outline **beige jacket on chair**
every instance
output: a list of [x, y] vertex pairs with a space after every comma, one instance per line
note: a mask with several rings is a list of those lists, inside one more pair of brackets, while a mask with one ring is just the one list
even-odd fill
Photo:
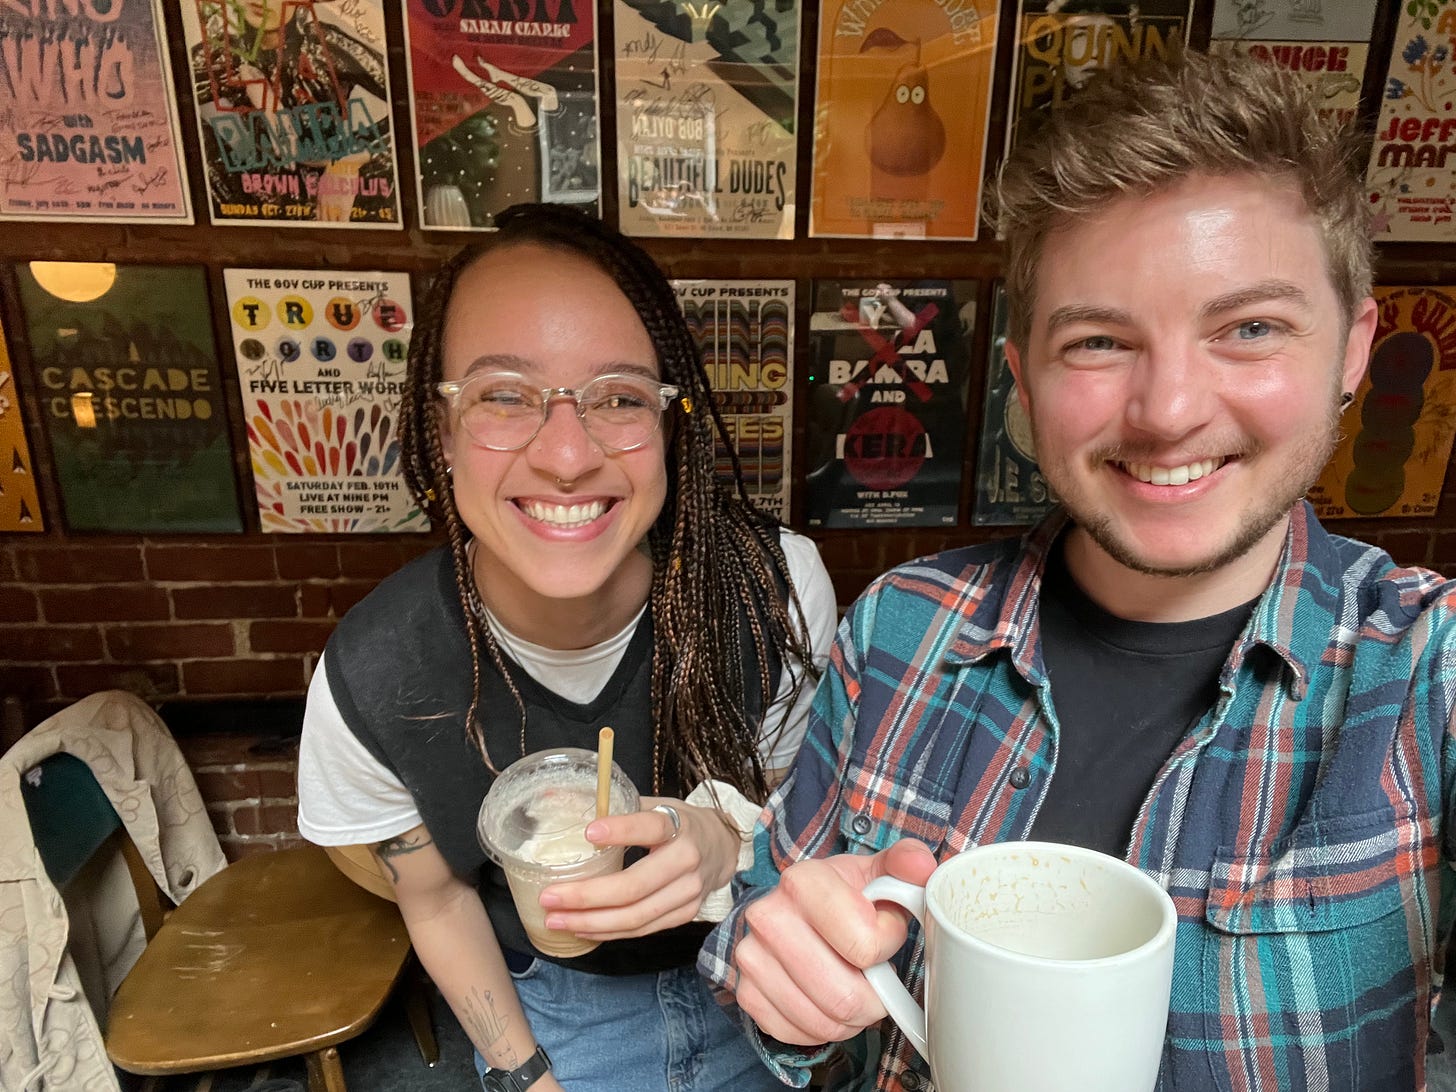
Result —
[[37, 726], [0, 758], [0, 1089], [16, 1092], [110, 1092], [120, 1087], [105, 1052], [101, 1028], [88, 996], [102, 1009], [145, 946], [134, 890], [121, 856], [88, 872], [87, 881], [101, 897], [85, 899], [88, 921], [75, 920], [38, 859], [20, 789], [23, 774], [53, 753], [68, 752], [86, 762], [111, 801], [157, 884], [177, 904], [226, 863], [190, 770], [160, 717], [141, 698], [110, 690], [83, 699]]

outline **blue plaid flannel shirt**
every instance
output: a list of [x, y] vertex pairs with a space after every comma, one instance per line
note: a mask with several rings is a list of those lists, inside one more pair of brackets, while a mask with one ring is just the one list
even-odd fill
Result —
[[[1423, 1087], [1431, 1013], [1453, 912], [1451, 809], [1456, 757], [1450, 744], [1456, 676], [1456, 586], [1427, 571], [1398, 567], [1377, 548], [1327, 533], [1303, 503], [1293, 513], [1279, 569], [1220, 673], [1221, 698], [1167, 758], [1139, 814], [1126, 856], [1170, 891], [1179, 913], [1171, 1010], [1159, 1088], [1184, 1092], [1414, 1089]], [[1057, 512], [1025, 539], [947, 552], [901, 566], [873, 583], [847, 615], [816, 697], [806, 742], [755, 833], [756, 863], [737, 878], [737, 908], [707, 939], [698, 965], [727, 1001], [733, 951], [744, 930], [743, 908], [800, 858], [879, 851], [903, 836], [921, 839], [943, 860], [977, 843], [1025, 838], [1056, 769], [1058, 722], [1040, 651], [1037, 604], [1046, 553], [1066, 519]], [[803, 1052], [749, 1033], [779, 1078], [803, 1087], [812, 1065], [832, 1055], [830, 1088], [914, 1092], [929, 1085], [929, 1070], [891, 1021], [839, 1048]], [[914, 922], [897, 967], [918, 998], [923, 985], [923, 941]], [[1018, 790], [1009, 775], [1024, 767], [1031, 779]]]

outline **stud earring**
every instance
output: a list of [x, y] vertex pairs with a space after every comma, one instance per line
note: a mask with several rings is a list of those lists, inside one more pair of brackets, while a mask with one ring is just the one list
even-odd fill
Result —
[[1340, 412], [1343, 413], [1353, 402], [1355, 397], [1354, 392], [1346, 391], [1341, 393], [1340, 402]]

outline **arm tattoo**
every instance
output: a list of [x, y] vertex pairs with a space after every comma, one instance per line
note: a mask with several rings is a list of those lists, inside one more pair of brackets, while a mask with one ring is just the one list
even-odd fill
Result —
[[431, 844], [432, 840], [427, 834], [414, 837], [401, 836], [376, 843], [375, 854], [383, 865], [389, 870], [392, 882], [397, 883], [399, 878], [398, 872], [391, 862], [392, 858], [409, 854], [419, 850]]
[[473, 1040], [480, 1044], [482, 1055], [494, 1055], [500, 1060], [489, 1063], [496, 1068], [515, 1069], [522, 1064], [517, 1053], [506, 1037], [506, 1031], [509, 1021], [507, 1017], [497, 1011], [491, 991], [477, 989], [466, 993], [464, 1014], [467, 1031]]

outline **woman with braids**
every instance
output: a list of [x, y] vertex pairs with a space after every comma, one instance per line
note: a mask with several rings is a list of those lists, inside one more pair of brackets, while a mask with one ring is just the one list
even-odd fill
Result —
[[[645, 253], [591, 217], [561, 205], [508, 209], [494, 238], [447, 261], [432, 284], [413, 339], [400, 419], [407, 480], [449, 543], [405, 566], [345, 616], [329, 642], [310, 689], [299, 763], [299, 827], [321, 845], [370, 845], [396, 896], [418, 954], [474, 1042], [487, 1089], [692, 1090], [778, 1088], [732, 1020], [717, 1008], [694, 967], [708, 924], [726, 911], [726, 888], [766, 793], [794, 756], [835, 623], [832, 588], [812, 543], [781, 528], [715, 475], [715, 440], [724, 433], [698, 356], [669, 284]], [[641, 811], [591, 822], [585, 836], [597, 844], [634, 846], [621, 873], [546, 889], [547, 925], [603, 942], [586, 956], [557, 960], [532, 949], [501, 874], [475, 842], [475, 816], [494, 775], [524, 754], [557, 745], [593, 748], [600, 726], [614, 727], [616, 760], [644, 794]]]

